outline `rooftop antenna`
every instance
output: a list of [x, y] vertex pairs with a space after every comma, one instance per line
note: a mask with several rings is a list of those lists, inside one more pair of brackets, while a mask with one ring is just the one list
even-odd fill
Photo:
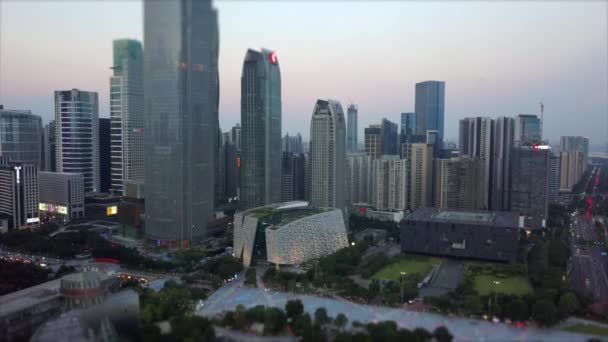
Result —
[[541, 115], [540, 122], [540, 137], [542, 141], [543, 134], [541, 133], [543, 133], [544, 115], [544, 105], [541, 99], [540, 104], [540, 111]]

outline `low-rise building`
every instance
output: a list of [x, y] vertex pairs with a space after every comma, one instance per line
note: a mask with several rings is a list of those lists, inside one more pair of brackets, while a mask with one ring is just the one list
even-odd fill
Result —
[[38, 172], [40, 193], [39, 208], [41, 216], [45, 215], [50, 218], [55, 217], [65, 222], [84, 217], [85, 213], [84, 202], [84, 178], [82, 174], [78, 173], [50, 172]]
[[284, 202], [286, 203], [273, 204], [236, 213], [234, 219], [234, 255], [243, 259], [244, 266], [249, 267], [255, 260], [265, 261], [279, 265], [293, 265], [330, 254], [340, 249], [348, 246], [346, 229], [341, 209], [330, 208], [317, 208], [309, 206], [308, 202]]
[[403, 219], [400, 225], [402, 251], [412, 253], [502, 261], [513, 261], [517, 256], [519, 237], [519, 228], [523, 227], [523, 223], [517, 213], [511, 212], [459, 210], [446, 210], [434, 208], [419, 208]]

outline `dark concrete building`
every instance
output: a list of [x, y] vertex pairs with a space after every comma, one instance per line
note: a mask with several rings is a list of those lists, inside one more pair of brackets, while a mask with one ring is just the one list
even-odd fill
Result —
[[100, 185], [99, 192], [104, 193], [110, 191], [111, 181], [111, 129], [110, 131], [111, 123], [109, 118], [99, 118], [99, 165]]
[[478, 211], [429, 208], [419, 208], [403, 219], [400, 224], [401, 242], [402, 251], [412, 253], [501, 261], [512, 261], [517, 257], [519, 234], [519, 217], [517, 213], [507, 212]]
[[510, 210], [524, 217], [524, 226], [528, 229], [537, 229], [544, 228], [548, 212], [548, 198], [547, 194], [548, 188], [549, 146], [545, 145], [519, 146], [515, 145], [512, 149], [511, 154], [511, 169]]

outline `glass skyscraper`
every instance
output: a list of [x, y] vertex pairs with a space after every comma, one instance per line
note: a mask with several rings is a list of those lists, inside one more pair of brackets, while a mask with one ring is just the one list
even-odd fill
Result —
[[519, 114], [515, 119], [515, 134], [514, 138], [515, 142], [518, 142], [523, 145], [528, 145], [538, 143], [542, 140], [541, 133], [541, 122], [538, 116], [530, 114]]
[[113, 75], [110, 79], [110, 107], [111, 129], [111, 189], [125, 195], [125, 183], [131, 181], [144, 181], [144, 143], [143, 88], [143, 50], [140, 41], [128, 39], [121, 39], [113, 41]]
[[33, 164], [39, 167], [42, 165], [41, 149], [42, 129], [42, 121], [40, 116], [34, 115], [28, 110], [12, 110], [4, 109], [0, 105], [0, 156], [7, 157], [13, 162], [21, 162], [27, 164]]
[[347, 109], [347, 152], [354, 153], [358, 152], [358, 107], [354, 104], [350, 104]]
[[400, 139], [402, 144], [408, 142], [410, 142], [409, 137], [410, 137], [416, 134], [416, 118], [415, 113], [401, 113], [400, 128]]
[[440, 146], [444, 138], [444, 110], [445, 88], [445, 82], [441, 81], [424, 81], [426, 82], [417, 83], [415, 87], [416, 134], [420, 136], [426, 136], [426, 130], [437, 130], [439, 136]]
[[98, 109], [98, 94], [94, 92], [81, 91], [77, 89], [63, 91], [55, 91], [56, 157], [56, 164], [57, 172], [80, 173], [84, 175], [84, 192], [100, 192], [99, 130]]
[[217, 14], [210, 1], [194, 0], [145, 0], [144, 5], [144, 117], [146, 216], [146, 236], [159, 242], [175, 243], [183, 247], [188, 246], [189, 242], [205, 236], [208, 221], [213, 214], [214, 202], [214, 185], [218, 123], [219, 86], [218, 63], [219, 44]]
[[242, 70], [241, 85], [241, 176], [241, 202], [243, 208], [251, 208], [281, 202], [281, 160], [282, 156], [281, 117], [281, 78], [279, 65], [276, 52], [264, 49], [261, 52], [249, 49], [246, 54]]

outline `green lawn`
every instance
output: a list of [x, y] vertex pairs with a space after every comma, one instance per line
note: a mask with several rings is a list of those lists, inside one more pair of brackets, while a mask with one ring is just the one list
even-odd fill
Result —
[[[525, 277], [521, 276], [514, 276], [503, 278], [498, 278], [492, 275], [476, 275], [474, 278], [474, 286], [480, 295], [487, 295], [493, 292], [517, 295], [524, 295], [531, 292], [531, 286]], [[498, 281], [498, 284], [494, 284], [494, 281]]]
[[386, 266], [371, 277], [374, 279], [380, 279], [398, 281], [402, 271], [407, 273], [409, 275], [417, 274], [424, 276], [429, 272], [433, 265], [442, 262], [441, 258], [417, 256], [402, 256], [396, 261]]
[[564, 329], [564, 330], [572, 332], [582, 333], [589, 334], [605, 336], [608, 336], [608, 328], [606, 328], [599, 326], [583, 324], [577, 324], [572, 326], [571, 326]]

